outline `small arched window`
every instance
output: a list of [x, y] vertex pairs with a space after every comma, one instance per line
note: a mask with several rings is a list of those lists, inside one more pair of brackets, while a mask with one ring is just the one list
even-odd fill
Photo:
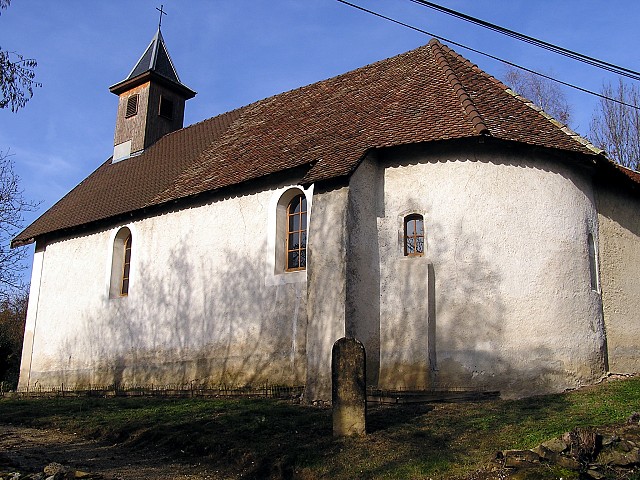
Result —
[[306, 268], [307, 221], [307, 201], [304, 193], [294, 197], [289, 203], [287, 207], [286, 238], [286, 271], [302, 270]]
[[404, 256], [422, 256], [424, 253], [424, 228], [422, 215], [416, 214], [412, 214], [405, 217], [404, 222]]
[[131, 257], [132, 247], [132, 235], [129, 228], [125, 227], [119, 230], [114, 238], [112, 254], [112, 263], [109, 294], [113, 298], [128, 296], [130, 285]]

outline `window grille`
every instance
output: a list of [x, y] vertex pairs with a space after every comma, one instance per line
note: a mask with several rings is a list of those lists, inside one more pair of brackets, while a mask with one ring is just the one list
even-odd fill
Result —
[[424, 255], [424, 228], [422, 215], [417, 214], [413, 214], [406, 217], [404, 221], [404, 256], [420, 256]]

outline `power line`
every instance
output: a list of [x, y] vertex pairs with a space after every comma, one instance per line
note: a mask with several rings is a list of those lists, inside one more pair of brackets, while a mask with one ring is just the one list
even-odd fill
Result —
[[447, 38], [438, 35], [392, 18], [349, 2], [345, 0], [336, 0], [339, 2], [364, 12], [418, 32], [425, 34], [442, 41], [481, 55], [527, 72], [544, 78], [557, 83], [600, 98], [605, 100], [614, 102], [640, 111], [640, 106], [629, 104], [622, 101], [582, 87], [566, 82], [517, 64], [507, 60], [465, 45]]
[[635, 80], [640, 80], [640, 72], [632, 70], [589, 56], [562, 47], [506, 28], [448, 8], [442, 6], [426, 0], [409, 0], [412, 2], [444, 13], [502, 34], [553, 52], [614, 73], [631, 78]]

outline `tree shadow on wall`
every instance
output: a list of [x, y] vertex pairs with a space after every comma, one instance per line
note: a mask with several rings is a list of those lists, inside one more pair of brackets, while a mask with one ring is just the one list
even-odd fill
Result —
[[[425, 227], [428, 239], [424, 257], [412, 258], [400, 257], [392, 262], [427, 262], [430, 269], [414, 270], [429, 278], [416, 278], [411, 275], [401, 276], [395, 280], [397, 298], [415, 302], [417, 284], [428, 283], [424, 293], [428, 298], [428, 316], [417, 329], [402, 318], [393, 321], [403, 329], [387, 338], [385, 348], [400, 357], [407, 348], [406, 340], [422, 334], [428, 339], [423, 348], [429, 349], [428, 357], [431, 370], [431, 388], [457, 388], [505, 391], [509, 397], [552, 391], [566, 376], [565, 368], [552, 346], [536, 340], [528, 343], [517, 336], [518, 325], [514, 315], [515, 296], [514, 287], [505, 284], [510, 277], [505, 275], [505, 266], [490, 257], [487, 242], [474, 231], [466, 228], [463, 219], [456, 225], [441, 225], [434, 222], [427, 207], [425, 218]], [[411, 312], [406, 312], [405, 306], [400, 305], [392, 309], [396, 316], [411, 318]], [[425, 205], [422, 199], [409, 199], [408, 205]], [[531, 252], [517, 252], [513, 255], [524, 255]], [[495, 258], [506, 258], [504, 252]]]
[[86, 375], [78, 375], [77, 382], [101, 385], [222, 385], [236, 386], [274, 384], [301, 385], [304, 380], [304, 339], [306, 335], [305, 284], [265, 286], [264, 264], [231, 249], [211, 256], [224, 259], [224, 264], [217, 263], [210, 257], [196, 256], [183, 245], [175, 245], [166, 261], [154, 260], [154, 266], [144, 263], [138, 265], [136, 278], [127, 297], [107, 299], [103, 312], [85, 312], [78, 332], [60, 352], [62, 358], [68, 356], [66, 350], [77, 344], [88, 353], [88, 365], [76, 365]]

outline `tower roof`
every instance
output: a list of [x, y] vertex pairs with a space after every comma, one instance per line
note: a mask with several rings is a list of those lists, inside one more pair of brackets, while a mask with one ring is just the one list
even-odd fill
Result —
[[149, 79], [152, 75], [163, 83], [176, 87], [189, 99], [196, 94], [181, 82], [175, 67], [168, 52], [164, 39], [159, 27], [149, 45], [127, 77], [126, 79], [109, 88], [112, 93], [119, 94]]
[[168, 52], [163, 37], [159, 28], [147, 48], [128, 76], [126, 80], [129, 80], [148, 71], [153, 71], [177, 83], [181, 83], [179, 77]]

